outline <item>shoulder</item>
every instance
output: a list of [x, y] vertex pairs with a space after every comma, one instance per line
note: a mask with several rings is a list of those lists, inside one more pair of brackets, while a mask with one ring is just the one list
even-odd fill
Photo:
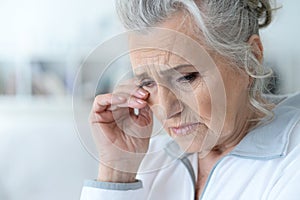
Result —
[[289, 96], [285, 97], [283, 101], [278, 104], [278, 106], [291, 106], [295, 108], [300, 109], [300, 92], [290, 95], [287, 95]]
[[[279, 102], [273, 110], [274, 114], [274, 119], [270, 122], [269, 131], [273, 132], [277, 131], [279, 136], [284, 144], [284, 151], [283, 156], [290, 157], [292, 152], [298, 151], [300, 154], [300, 92], [294, 94], [283, 97], [284, 96], [277, 96], [271, 97], [271, 102], [273, 98], [278, 102]], [[280, 99], [280, 101], [277, 100]]]
[[287, 132], [288, 140], [287, 150], [289, 153], [293, 149], [300, 145], [300, 93], [296, 93], [296, 94], [290, 96], [277, 105], [276, 109], [274, 110], [275, 116], [280, 120], [276, 120], [277, 125], [274, 126], [279, 125], [283, 127], [284, 127], [285, 132]]
[[299, 189], [300, 185], [300, 156], [299, 158], [300, 152], [300, 93], [292, 96], [283, 101], [278, 105], [277, 112], [278, 117], [281, 121], [276, 123], [285, 128], [284, 129], [287, 134], [286, 146], [285, 155], [280, 159], [280, 163], [277, 169], [280, 175], [278, 179], [272, 188], [270, 195], [270, 199], [282, 200], [287, 199], [297, 199], [300, 193]]
[[290, 154], [292, 152], [298, 152], [295, 156], [299, 157], [299, 160], [300, 160], [299, 154], [300, 156], [300, 120], [299, 118], [295, 120], [295, 123], [293, 127], [291, 127], [289, 131], [290, 131], [289, 140], [288, 138], [287, 154]]
[[299, 128], [300, 114], [300, 94], [296, 94], [282, 101], [273, 109], [274, 117], [270, 122], [267, 118], [262, 120], [259, 126], [249, 132], [234, 149], [230, 154], [237, 155], [241, 157], [259, 159], [267, 159], [278, 158], [286, 156], [291, 149], [300, 144], [299, 132]]

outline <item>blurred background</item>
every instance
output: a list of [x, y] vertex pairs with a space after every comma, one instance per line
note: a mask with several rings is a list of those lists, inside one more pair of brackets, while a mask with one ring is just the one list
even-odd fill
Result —
[[[113, 1], [97, 0], [0, 0], [0, 200], [60, 200], [79, 199], [83, 180], [96, 178], [97, 172], [97, 163], [83, 148], [77, 136], [73, 119], [72, 102], [73, 85], [78, 69], [85, 58], [98, 44], [123, 31], [115, 13]], [[298, 38], [300, 34], [299, 15], [300, 1], [294, 0], [284, 1], [277, 1], [282, 7], [275, 14], [273, 23], [261, 33], [265, 51], [265, 64], [273, 68], [277, 76], [272, 81], [276, 87], [271, 91], [277, 94], [289, 94], [300, 91], [300, 43]], [[90, 81], [91, 74], [80, 73], [81, 91], [94, 90], [93, 85]], [[111, 47], [113, 52], [115, 47]]]

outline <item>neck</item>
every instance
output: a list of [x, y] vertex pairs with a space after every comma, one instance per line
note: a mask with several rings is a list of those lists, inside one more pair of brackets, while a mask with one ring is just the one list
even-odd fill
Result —
[[203, 157], [199, 154], [198, 159], [198, 160], [199, 168], [198, 166], [199, 172], [199, 176], [200, 174], [203, 176], [208, 175], [210, 172], [215, 163], [230, 152], [234, 147], [230, 147], [223, 151], [217, 150], [213, 150], [208, 153], [207, 156]]
[[241, 114], [236, 118], [239, 119], [238, 125], [240, 124], [229, 136], [222, 138], [218, 144], [204, 157], [200, 154], [198, 154], [198, 177], [196, 187], [196, 199], [198, 199], [202, 191], [209, 174], [214, 166], [217, 162], [231, 151], [242, 139], [249, 131], [252, 128], [258, 123], [249, 120], [259, 116], [253, 110], [249, 105], [248, 110], [246, 109], [242, 112], [238, 113]]
[[254, 111], [256, 109], [252, 109], [250, 105], [245, 107], [245, 109], [241, 112], [239, 112], [239, 114], [235, 120], [236, 121], [235, 125], [235, 129], [229, 134], [223, 137], [221, 137], [218, 143], [218, 144], [211, 150], [220, 152], [221, 154], [224, 152], [228, 152], [228, 149], [233, 149], [245, 136], [250, 130], [256, 126], [259, 121], [254, 121], [250, 119], [254, 119], [263, 117], [261, 113], [258, 113]]

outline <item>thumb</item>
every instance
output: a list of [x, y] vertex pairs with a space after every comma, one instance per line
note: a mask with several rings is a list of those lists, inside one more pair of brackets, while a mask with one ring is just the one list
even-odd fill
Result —
[[153, 123], [153, 114], [149, 106], [147, 105], [143, 108], [139, 109], [139, 111], [138, 115], [135, 115], [136, 121], [140, 126], [145, 126], [152, 125]]

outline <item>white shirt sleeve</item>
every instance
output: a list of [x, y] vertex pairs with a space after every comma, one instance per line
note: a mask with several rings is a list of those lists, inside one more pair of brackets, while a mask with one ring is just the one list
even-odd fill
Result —
[[144, 199], [144, 196], [145, 192], [141, 181], [139, 181], [132, 183], [118, 183], [100, 182], [89, 180], [85, 181], [80, 200], [133, 200]]
[[[149, 196], [153, 195], [153, 185], [154, 179], [162, 180], [158, 174], [165, 174], [161, 171], [172, 172], [171, 170], [165, 170], [169, 168], [163, 168], [165, 169], [156, 170], [150, 173], [138, 173], [137, 176], [138, 181], [133, 183], [118, 183], [100, 182], [91, 180], [85, 181], [82, 191], [80, 200], [134, 200], [149, 199]], [[146, 165], [147, 169], [159, 169], [162, 163], [167, 162], [167, 155], [164, 150], [160, 154], [154, 158], [148, 160], [144, 159], [141, 166]], [[154, 153], [156, 149], [161, 149], [161, 146], [165, 145], [170, 139], [164, 135], [156, 137], [150, 142], [149, 151]], [[180, 171], [184, 172], [186, 171], [181, 169]]]

